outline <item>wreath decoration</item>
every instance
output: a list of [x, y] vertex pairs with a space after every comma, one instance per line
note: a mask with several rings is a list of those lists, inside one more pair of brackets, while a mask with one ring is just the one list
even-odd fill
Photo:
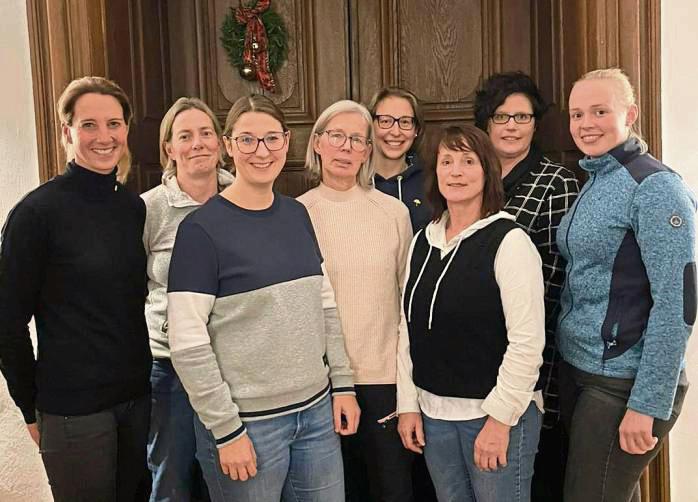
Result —
[[288, 53], [288, 34], [282, 17], [276, 12], [270, 8], [271, 0], [257, 0], [252, 7], [248, 7], [243, 4], [236, 8], [231, 7], [221, 26], [221, 42], [231, 65], [238, 69], [241, 77], [250, 81], [258, 80], [265, 90], [275, 92], [276, 84], [273, 75], [282, 65], [286, 61]]

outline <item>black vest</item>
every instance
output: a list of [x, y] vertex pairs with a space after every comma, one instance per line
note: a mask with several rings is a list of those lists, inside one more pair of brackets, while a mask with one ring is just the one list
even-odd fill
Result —
[[[507, 333], [499, 289], [495, 278], [494, 267], [495, 256], [502, 240], [508, 232], [518, 227], [512, 220], [499, 219], [479, 230], [461, 242], [459, 247], [441, 259], [439, 249], [433, 248], [429, 254], [430, 247], [423, 230], [417, 238], [411, 258], [409, 276], [404, 297], [404, 307], [408, 322], [411, 358], [413, 363], [413, 381], [419, 387], [439, 396], [484, 399], [495, 386], [499, 368], [508, 344]], [[430, 309], [437, 281], [451, 258], [453, 258], [439, 285], [433, 307], [431, 330], [428, 326]], [[428, 255], [428, 261], [416, 288], [415, 283]]]

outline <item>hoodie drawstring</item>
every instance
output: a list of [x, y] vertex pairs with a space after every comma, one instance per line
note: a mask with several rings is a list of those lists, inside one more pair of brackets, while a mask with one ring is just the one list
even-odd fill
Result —
[[430, 257], [433, 248], [430, 244], [429, 248], [428, 253], [419, 273], [416, 280], [411, 292], [409, 301], [408, 306], [408, 314], [407, 312], [408, 322], [411, 322], [411, 315], [413, 299], [415, 293], [419, 282], [424, 272]]
[[397, 177], [398, 185], [398, 199], [402, 202], [403, 200], [402, 195], [402, 191], [401, 182], [403, 177], [404, 176], [400, 175]]
[[435, 285], [429, 312], [428, 330], [431, 330], [432, 325], [433, 313], [435, 302], [440, 284], [447, 271], [457, 252], [461, 243], [462, 243], [462, 239], [460, 239], [440, 276], [439, 277]]

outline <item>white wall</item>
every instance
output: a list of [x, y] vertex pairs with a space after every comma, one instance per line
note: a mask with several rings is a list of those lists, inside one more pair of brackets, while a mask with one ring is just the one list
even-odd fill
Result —
[[[5, 77], [0, 79], [0, 94], [3, 98], [0, 108], [0, 226], [4, 223], [7, 214], [21, 196], [39, 184], [30, 61], [26, 6], [25, 0], [1, 0], [0, 5], [0, 59]], [[52, 500], [45, 473], [36, 445], [30, 440], [21, 415], [9, 396], [4, 378], [0, 377], [0, 502], [40, 502]]]
[[[663, 161], [681, 174], [697, 195], [698, 193], [698, 94], [695, 89], [698, 82], [698, 65], [695, 61], [698, 44], [698, 3], [694, 0], [662, 0], [661, 5], [662, 24], [661, 28], [662, 60], [662, 127]], [[698, 330], [695, 330], [689, 344], [687, 355], [687, 372], [693, 386], [689, 391], [680, 417], [670, 437], [671, 476], [672, 500], [676, 502], [698, 502], [698, 413]]]

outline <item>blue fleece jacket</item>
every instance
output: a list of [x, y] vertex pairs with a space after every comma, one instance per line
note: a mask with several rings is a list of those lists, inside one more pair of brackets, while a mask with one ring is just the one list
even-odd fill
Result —
[[561, 312], [558, 329], [560, 351], [565, 361], [586, 372], [610, 377], [635, 379], [627, 408], [664, 420], [669, 419], [680, 373], [683, 367], [686, 344], [696, 317], [695, 219], [696, 203], [694, 196], [676, 173], [648, 154], [642, 154], [638, 142], [631, 139], [600, 157], [582, 159], [579, 165], [591, 174], [577, 200], [560, 224], [557, 235], [558, 246], [567, 263], [567, 280], [561, 296]]

